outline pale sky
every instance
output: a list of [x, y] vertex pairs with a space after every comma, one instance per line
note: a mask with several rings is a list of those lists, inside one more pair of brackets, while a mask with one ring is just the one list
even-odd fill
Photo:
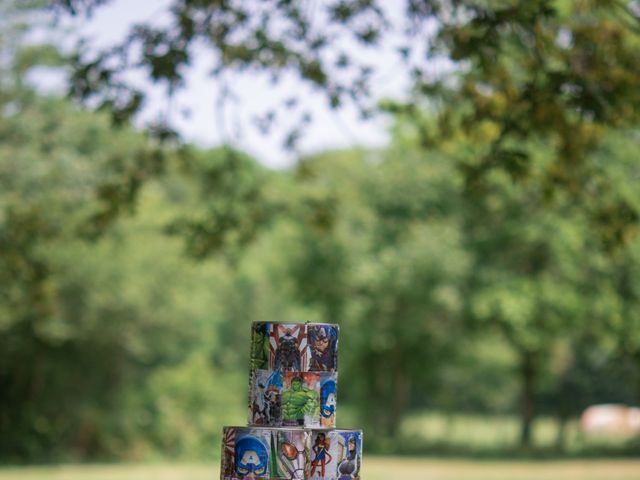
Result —
[[[279, 101], [296, 92], [313, 115], [313, 121], [306, 129], [298, 148], [302, 154], [357, 145], [377, 147], [387, 144], [389, 119], [379, 115], [372, 120], [362, 121], [354, 107], [344, 107], [337, 111], [329, 109], [323, 95], [292, 76], [285, 78], [276, 86], [271, 85], [265, 76], [250, 77], [246, 74], [226, 75], [225, 80], [235, 91], [236, 99], [222, 110], [216, 107], [223, 85], [220, 80], [207, 75], [213, 64], [207, 50], [203, 48], [201, 54], [187, 74], [187, 87], [173, 98], [169, 111], [172, 124], [176, 125], [185, 139], [203, 146], [212, 146], [227, 142], [246, 151], [268, 166], [283, 167], [291, 164], [296, 156], [282, 148], [283, 136], [294, 119], [280, 119], [268, 135], [261, 134], [254, 125], [253, 117], [264, 113], [271, 107], [279, 105]], [[82, 35], [90, 38], [95, 45], [111, 45], [122, 39], [132, 24], [139, 22], [161, 22], [166, 19], [166, 11], [169, 0], [117, 0], [99, 9], [93, 19], [76, 19], [73, 25]], [[373, 78], [374, 100], [385, 97], [400, 98], [407, 91], [409, 80], [405, 68], [400, 68], [400, 62], [389, 47], [376, 49], [374, 62], [381, 67]], [[160, 89], [140, 80], [149, 95], [148, 104], [138, 121], [142, 123], [167, 111], [166, 97]], [[180, 113], [185, 110], [191, 111], [187, 118]]]

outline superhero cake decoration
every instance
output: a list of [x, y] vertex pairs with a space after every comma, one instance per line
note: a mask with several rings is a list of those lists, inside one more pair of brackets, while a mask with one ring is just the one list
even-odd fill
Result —
[[362, 453], [362, 432], [358, 430], [335, 430], [338, 382], [338, 348], [339, 326], [331, 324], [306, 324], [255, 322], [252, 326], [249, 393], [248, 427], [225, 427], [223, 438], [221, 480], [252, 479], [295, 479], [336, 480], [359, 479]]

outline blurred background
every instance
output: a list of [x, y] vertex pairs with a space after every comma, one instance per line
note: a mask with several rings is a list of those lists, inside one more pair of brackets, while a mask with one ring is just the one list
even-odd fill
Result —
[[122, 0], [1, 1], [0, 10], [0, 479], [202, 479], [216, 476], [222, 425], [246, 423], [250, 321], [327, 321], [341, 324], [339, 426], [365, 429], [364, 479], [489, 479], [577, 478], [599, 480], [640, 478], [640, 82], [640, 3], [626, 0], [473, 0], [411, 0], [392, 2], [369, 0], [175, 0], [127, 2]]

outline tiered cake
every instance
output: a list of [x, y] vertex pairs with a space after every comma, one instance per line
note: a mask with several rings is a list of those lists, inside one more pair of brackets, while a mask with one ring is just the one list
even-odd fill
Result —
[[252, 327], [248, 427], [225, 427], [223, 434], [221, 480], [250, 479], [284, 479], [351, 480], [360, 478], [362, 447], [362, 432], [358, 430], [335, 430], [337, 387], [338, 378], [337, 361], [339, 326], [330, 324], [292, 324], [256, 322]]

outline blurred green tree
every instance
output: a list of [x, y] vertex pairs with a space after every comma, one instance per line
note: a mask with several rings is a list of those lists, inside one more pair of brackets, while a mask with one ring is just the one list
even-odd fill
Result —
[[[234, 288], [231, 269], [215, 262], [192, 263], [184, 255], [183, 240], [162, 234], [172, 229], [186, 230], [183, 222], [207, 209], [200, 201], [204, 193], [237, 200], [252, 195], [252, 176], [264, 171], [252, 161], [226, 149], [207, 152], [183, 151], [161, 145], [129, 127], [114, 129], [107, 115], [83, 111], [67, 100], [37, 93], [28, 82], [29, 74], [40, 68], [60, 68], [65, 60], [54, 47], [29, 43], [30, 28], [40, 25], [32, 10], [42, 4], [5, 2], [1, 6], [0, 121], [0, 450], [3, 461], [48, 460], [63, 458], [140, 458], [157, 450], [177, 456], [199, 456], [218, 435], [218, 425], [230, 409], [215, 409], [216, 401], [228, 406], [227, 396], [240, 391], [244, 381], [216, 358], [222, 321], [249, 320], [218, 308], [220, 297], [210, 295], [210, 285], [217, 285], [216, 294], [225, 295]], [[211, 211], [209, 220], [221, 237], [236, 227], [234, 217], [217, 201], [218, 211]], [[224, 244], [239, 245], [246, 234], [238, 226], [240, 240]], [[223, 165], [224, 179], [217, 176], [216, 165]], [[199, 174], [184, 175], [195, 168]], [[238, 209], [237, 201], [226, 203]], [[217, 388], [225, 380], [228, 388]]]
[[[205, 151], [173, 141], [159, 142], [129, 128], [124, 121], [140, 107], [142, 97], [120, 82], [129, 65], [112, 66], [124, 51], [143, 44], [141, 64], [150, 67], [151, 78], [179, 88], [191, 43], [206, 37], [221, 55], [221, 66], [281, 72], [292, 69], [328, 93], [332, 105], [362, 92], [339, 85], [354, 76], [333, 77], [323, 55], [337, 44], [309, 27], [309, 13], [295, 2], [267, 2], [254, 12], [252, 3], [175, 1], [176, 30], [137, 27], [125, 45], [95, 59], [79, 56], [72, 82], [76, 96], [101, 102], [121, 124], [113, 129], [106, 113], [90, 114], [61, 99], [39, 95], [27, 83], [31, 69], [65, 61], [54, 48], [21, 43], [21, 24], [0, 16], [2, 45], [0, 111], [0, 450], [6, 459], [44, 459], [58, 456], [139, 458], [157, 451], [175, 456], [208, 455], [222, 420], [242, 413], [228, 408], [242, 398], [249, 321], [257, 318], [338, 321], [349, 329], [342, 346], [341, 400], [355, 404], [377, 440], [395, 437], [409, 408], [431, 407], [511, 410], [515, 377], [521, 396], [522, 445], [530, 445], [533, 420], [539, 411], [573, 416], [590, 401], [640, 399], [640, 329], [638, 314], [640, 255], [633, 228], [640, 206], [636, 152], [637, 94], [635, 9], [623, 2], [531, 2], [519, 9], [512, 2], [407, 2], [407, 17], [433, 49], [456, 62], [452, 74], [433, 80], [414, 64], [415, 96], [412, 103], [386, 105], [394, 116], [393, 143], [385, 150], [329, 152], [301, 160], [291, 171], [271, 172], [231, 147]], [[329, 2], [328, 22], [344, 34], [376, 46], [377, 26], [386, 13], [372, 2]], [[615, 371], [615, 362], [632, 367], [594, 390], [592, 375]], [[106, 2], [67, 0], [56, 4], [77, 13]], [[435, 37], [422, 35], [428, 19], [438, 19]], [[282, 20], [291, 30], [270, 28]]]
[[[164, 84], [170, 93], [184, 86], [185, 74], [193, 58], [196, 43], [215, 52], [214, 75], [228, 70], [265, 72], [275, 77], [292, 72], [325, 95], [333, 108], [346, 101], [354, 101], [365, 109], [371, 76], [380, 68], [366, 53], [393, 43], [407, 75], [413, 79], [413, 94], [409, 101], [391, 107], [420, 117], [426, 107], [438, 118], [421, 132], [424, 146], [460, 139], [460, 135], [486, 135], [491, 141], [460, 165], [470, 186], [478, 186], [489, 172], [500, 168], [519, 182], [536, 181], [545, 192], [545, 202], [555, 194], [607, 198], [607, 203], [596, 202], [590, 216], [608, 249], [625, 241], [638, 218], [637, 210], [598, 175], [598, 169], [587, 161], [588, 153], [599, 146], [604, 128], [636, 126], [640, 109], [640, 78], [637, 74], [640, 16], [637, 2], [624, 0], [538, 0], [526, 2], [508, 1], [407, 0], [390, 6], [373, 0], [335, 0], [312, 6], [306, 2], [277, 1], [255, 2], [178, 0], [171, 2], [167, 25], [136, 24], [123, 42], [97, 52], [86, 48], [77, 54], [70, 90], [74, 97], [107, 106], [119, 122], [136, 113], [143, 105], [144, 93], [126, 81], [127, 71], [142, 68], [150, 80]], [[108, 0], [59, 0], [53, 3], [64, 13], [97, 15]], [[553, 151], [553, 160], [538, 174], [529, 140], [546, 142]], [[290, 140], [297, 138], [300, 132], [291, 132]], [[288, 106], [299, 104], [290, 98]]]
[[[220, 346], [227, 343], [222, 324], [244, 321], [246, 331], [250, 320], [221, 299], [236, 291], [233, 271], [223, 263], [213, 261], [194, 263], [185, 256], [184, 238], [165, 235], [169, 226], [199, 210], [190, 208], [199, 201], [198, 186], [178, 173], [183, 161], [164, 151], [163, 162], [174, 174], [150, 181], [127, 204], [135, 216], [121, 213], [104, 224], [102, 214], [113, 206], [102, 194], [104, 185], [118, 183], [149, 151], [156, 152], [144, 136], [128, 129], [112, 130], [108, 116], [80, 111], [64, 99], [44, 98], [26, 90], [10, 98], [11, 109], [0, 121], [0, 387], [0, 450], [5, 461], [99, 458], [140, 458], [158, 451], [175, 456], [196, 457], [210, 451], [223, 419], [233, 417], [231, 394], [240, 399], [244, 380], [237, 369], [227, 369]], [[212, 158], [227, 158], [226, 150], [207, 154]]]
[[[326, 200], [331, 229], [311, 228], [304, 222], [290, 249], [297, 294], [303, 302], [319, 306], [325, 320], [337, 319], [358, 332], [354, 339], [345, 339], [349, 368], [355, 372], [343, 389], [349, 397], [358, 399], [365, 421], [383, 435], [393, 437], [411, 405], [437, 405], [448, 387], [461, 388], [444, 377], [461, 365], [475, 336], [484, 344], [491, 344], [491, 331], [500, 334], [513, 353], [516, 362], [512, 370], [520, 385], [521, 445], [531, 447], [533, 425], [544, 386], [543, 377], [552, 377], [559, 412], [575, 393], [561, 385], [571, 369], [554, 371], [554, 359], [566, 342], [576, 342], [575, 356], [580, 354], [577, 344], [594, 335], [613, 346], [629, 345], [636, 336], [637, 322], [627, 309], [623, 314], [615, 305], [627, 304], [621, 294], [633, 299], [634, 274], [624, 277], [624, 288], [613, 283], [621, 256], [628, 268], [634, 268], [628, 253], [636, 248], [636, 240], [613, 252], [603, 251], [601, 241], [591, 234], [591, 199], [578, 199], [568, 192], [558, 192], [552, 205], [545, 202], [546, 190], [539, 182], [516, 183], [504, 169], [486, 173], [480, 188], [463, 189], [466, 178], [450, 159], [470, 159], [492, 139], [461, 139], [447, 150], [424, 151], [421, 142], [422, 128], [415, 125], [415, 117], [398, 116], [392, 146], [383, 152], [332, 152], [301, 161], [294, 172], [307, 195]], [[637, 171], [628, 149], [635, 144], [624, 134], [609, 133], [613, 137], [603, 139], [603, 147], [590, 155], [588, 161], [601, 166], [600, 176], [613, 187], [609, 197], [624, 196], [635, 209], [639, 198], [633, 187]], [[535, 153], [531, 175], [540, 179], [555, 160], [553, 149], [541, 142], [525, 146]], [[568, 415], [576, 415], [588, 404], [574, 401]], [[585, 399], [605, 399], [583, 388]], [[471, 398], [482, 387], [469, 385]], [[473, 360], [480, 366], [485, 361], [478, 356]], [[595, 201], [605, 203], [611, 199], [603, 196]], [[481, 366], [463, 368], [481, 372]], [[622, 341], [621, 328], [628, 340]], [[421, 121], [432, 122], [428, 115]], [[413, 392], [423, 392], [420, 399]]]
[[313, 219], [322, 218], [322, 222], [314, 223], [305, 217], [293, 224], [293, 234], [287, 243], [289, 274], [294, 280], [293, 292], [303, 303], [316, 306], [323, 320], [339, 321], [351, 332], [341, 343], [341, 356], [345, 372], [341, 379], [341, 399], [357, 403], [360, 414], [375, 438], [384, 439], [396, 436], [404, 416], [411, 406], [428, 404], [429, 395], [424, 393], [435, 389], [443, 359], [451, 356], [462, 333], [460, 319], [463, 301], [459, 293], [469, 265], [469, 256], [462, 248], [460, 216], [455, 212], [460, 204], [453, 167], [446, 158], [435, 153], [430, 162], [424, 162], [421, 153], [398, 142], [386, 152], [349, 151], [328, 153], [302, 160], [292, 174], [302, 189], [300, 204], [310, 197], [315, 204], [324, 206]]

